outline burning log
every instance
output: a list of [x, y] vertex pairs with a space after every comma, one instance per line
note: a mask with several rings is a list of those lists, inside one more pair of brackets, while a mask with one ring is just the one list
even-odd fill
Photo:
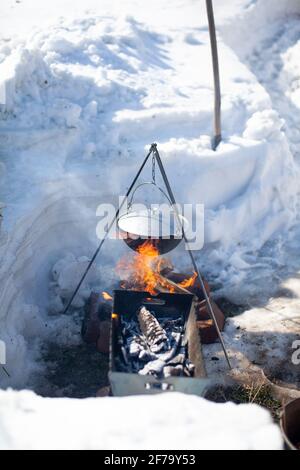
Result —
[[192, 377], [194, 371], [194, 367], [187, 358], [187, 350], [184, 338], [184, 324], [182, 318], [172, 319], [165, 319], [160, 323], [154, 315], [143, 305], [137, 313], [136, 318], [123, 324], [123, 336], [125, 340], [122, 346], [122, 351], [125, 347], [126, 353], [122, 352], [122, 356], [129, 358], [124, 363], [134, 372], [144, 375], [151, 375], [156, 377], [185, 376]]
[[157, 320], [145, 307], [142, 307], [138, 313], [138, 317], [141, 330], [146, 339], [148, 345], [151, 352], [158, 353], [168, 348], [168, 339], [166, 333]]
[[[176, 354], [178, 348], [180, 344], [181, 334], [179, 333], [172, 332], [171, 335], [172, 340], [170, 345], [169, 350], [162, 354], [157, 358], [152, 361], [147, 363], [143, 369], [140, 372], [141, 375], [145, 375], [150, 373], [152, 375], [161, 373], [163, 370], [164, 374], [162, 375], [166, 376], [164, 368], [168, 366], [167, 365], [173, 358]], [[168, 368], [172, 368], [171, 364]], [[185, 356], [182, 363], [184, 363]]]
[[189, 294], [191, 293], [188, 289], [173, 281], [166, 277], [161, 273], [156, 273], [157, 281], [157, 287], [159, 291], [161, 285], [168, 286], [169, 286], [169, 292], [170, 290], [170, 289], [176, 292], [179, 292]]
[[142, 375], [160, 375], [166, 365], [166, 364], [163, 360], [159, 359], [157, 359], [147, 363], [144, 367], [144, 368], [139, 371], [139, 374]]
[[[167, 283], [175, 292], [188, 293], [186, 294], [194, 293], [199, 299], [197, 312], [198, 319], [197, 324], [203, 344], [209, 344], [214, 343], [217, 339], [217, 331], [207, 309], [206, 301], [198, 297], [201, 293], [200, 287], [195, 284], [191, 286], [187, 279], [178, 283], [161, 273], [156, 273], [158, 282], [156, 287], [159, 291], [162, 284], [166, 287]], [[215, 315], [216, 320], [221, 331], [224, 329], [225, 321], [225, 317], [223, 313], [214, 301], [210, 299], [211, 304]], [[174, 273], [172, 274], [178, 282], [184, 276], [180, 274], [175, 275]], [[205, 281], [206, 289], [209, 293], [209, 286]], [[194, 283], [198, 279], [194, 278]], [[189, 286], [189, 288], [183, 286]]]

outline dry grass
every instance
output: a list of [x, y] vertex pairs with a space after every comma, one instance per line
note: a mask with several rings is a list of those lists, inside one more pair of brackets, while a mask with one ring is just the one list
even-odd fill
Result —
[[206, 397], [208, 400], [220, 403], [224, 403], [230, 401], [239, 404], [257, 404], [269, 410], [273, 416], [274, 420], [279, 421], [282, 407], [281, 403], [273, 398], [268, 385], [263, 384], [259, 386], [253, 384], [251, 385], [228, 387], [223, 387], [219, 386], [209, 391]]

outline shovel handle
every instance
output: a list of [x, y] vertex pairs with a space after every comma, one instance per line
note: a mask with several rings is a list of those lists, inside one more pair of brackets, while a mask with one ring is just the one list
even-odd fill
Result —
[[212, 147], [215, 151], [222, 139], [221, 124], [221, 94], [220, 79], [219, 66], [218, 53], [216, 33], [214, 16], [213, 5], [212, 0], [206, 0], [207, 15], [208, 19], [210, 39], [211, 46], [212, 60], [214, 80], [214, 136], [212, 142]]

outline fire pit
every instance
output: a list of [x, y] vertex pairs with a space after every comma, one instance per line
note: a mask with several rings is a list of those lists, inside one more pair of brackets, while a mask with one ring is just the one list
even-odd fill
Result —
[[110, 371], [109, 376], [113, 395], [120, 396], [167, 391], [179, 391], [192, 394], [203, 395], [209, 383], [206, 375], [201, 352], [201, 344], [196, 323], [195, 306], [195, 298], [192, 294], [161, 293], [155, 296], [147, 292], [128, 290], [115, 290], [114, 295], [110, 351]]
[[[139, 248], [137, 253], [126, 256], [119, 261], [116, 270], [120, 278], [119, 288], [111, 295], [106, 292], [92, 295], [83, 328], [83, 340], [97, 344], [98, 351], [105, 352], [110, 348], [110, 380], [113, 394], [118, 396], [140, 393], [153, 393], [173, 390], [202, 395], [209, 382], [206, 378], [202, 355], [202, 343], [213, 342], [218, 338], [212, 321], [208, 326], [206, 303], [199, 281], [197, 273], [189, 274], [176, 273], [170, 260], [159, 256], [156, 248], [147, 240]], [[224, 316], [214, 303], [212, 303], [220, 329], [224, 326]], [[110, 346], [108, 339], [107, 308], [112, 313]], [[204, 280], [208, 294], [210, 291], [208, 284]]]
[[[174, 267], [169, 258], [160, 257], [157, 249], [152, 243], [147, 240], [137, 250], [138, 255], [133, 255], [126, 256], [120, 260], [117, 266], [117, 272], [122, 280], [120, 286], [125, 289], [146, 291], [154, 295], [164, 292], [173, 293], [184, 293], [188, 295], [192, 294], [196, 296], [197, 300], [196, 312], [197, 320], [197, 326], [199, 330], [202, 344], [208, 344], [213, 343], [219, 338], [214, 323], [209, 314], [207, 307], [207, 303], [203, 294], [197, 273], [188, 274], [180, 273], [174, 271]], [[225, 317], [214, 301], [210, 299], [211, 304], [215, 315], [216, 322], [220, 330], [223, 330], [225, 322]], [[210, 297], [210, 289], [208, 283], [204, 280], [206, 290]]]

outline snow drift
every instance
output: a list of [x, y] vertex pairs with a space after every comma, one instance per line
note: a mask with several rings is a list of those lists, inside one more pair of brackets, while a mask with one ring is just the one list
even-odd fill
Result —
[[68, 399], [43, 399], [28, 391], [18, 392], [0, 392], [0, 449], [68, 450], [127, 449], [158, 449], [191, 450], [195, 449], [256, 450], [281, 450], [282, 444], [279, 428], [271, 422], [268, 412], [255, 405], [214, 404], [198, 397], [177, 394], [161, 394], [156, 396], [140, 397], [90, 399], [81, 401]]

